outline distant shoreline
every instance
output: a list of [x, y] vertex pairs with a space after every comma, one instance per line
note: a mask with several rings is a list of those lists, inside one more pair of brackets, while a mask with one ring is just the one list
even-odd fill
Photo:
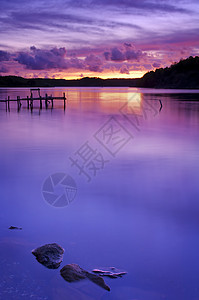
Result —
[[91, 78], [87, 77], [79, 79], [65, 80], [67, 79], [57, 79], [35, 78], [26, 78], [14, 76], [0, 76], [0, 87], [55, 87], [137, 87], [137, 84], [139, 79], [111, 79]]
[[87, 77], [79, 79], [70, 80], [60, 79], [33, 78], [26, 78], [14, 76], [0, 76], [0, 88], [32, 88], [36, 87], [41, 88], [66, 87], [107, 87], [112, 88], [110, 87], [115, 87], [122, 88], [120, 87], [133, 88], [143, 88], [164, 89], [178, 89], [191, 90], [195, 90], [199, 89], [199, 85], [195, 87], [185, 86], [156, 86], [152, 86], [143, 83], [143, 78], [145, 77], [133, 79], [111, 79], [91, 78]]

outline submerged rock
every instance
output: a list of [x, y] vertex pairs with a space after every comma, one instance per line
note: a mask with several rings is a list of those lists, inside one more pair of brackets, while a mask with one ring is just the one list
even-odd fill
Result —
[[110, 287], [107, 285], [106, 284], [104, 280], [101, 276], [94, 274], [93, 274], [89, 272], [87, 272], [87, 278], [89, 279], [96, 284], [108, 291], [110, 291]]
[[7, 229], [14, 230], [22, 230], [22, 228], [14, 226], [11, 226]]
[[69, 282], [73, 282], [81, 280], [87, 278], [87, 276], [86, 271], [79, 266], [80, 265], [74, 264], [67, 264], [69, 265], [65, 265], [60, 271], [61, 275], [65, 280]]
[[95, 274], [90, 273], [87, 271], [81, 268], [79, 265], [75, 264], [69, 264], [65, 266], [60, 270], [61, 275], [65, 280], [69, 282], [73, 282], [88, 278], [90, 280], [101, 287], [107, 290], [108, 291], [110, 291], [110, 287], [105, 283], [103, 278]]
[[109, 270], [93, 269], [92, 272], [96, 273], [100, 276], [106, 276], [112, 278], [116, 278], [121, 277], [126, 274], [128, 273], [126, 272], [122, 272], [118, 270], [114, 267], [110, 267], [112, 268], [108, 268]]
[[60, 265], [63, 259], [63, 257], [64, 249], [59, 245], [55, 243], [51, 243], [53, 244], [47, 244], [32, 250], [32, 254], [36, 257], [37, 261], [46, 267], [50, 269], [57, 269]]

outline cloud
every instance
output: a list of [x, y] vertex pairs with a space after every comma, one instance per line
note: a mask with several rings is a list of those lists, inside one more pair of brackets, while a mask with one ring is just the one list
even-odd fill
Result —
[[106, 60], [112, 59], [111, 60], [116, 62], [129, 61], [135, 61], [133, 60], [139, 61], [145, 54], [140, 50], [136, 50], [130, 45], [132, 44], [128, 44], [124, 43], [125, 47], [126, 48], [120, 49], [117, 47], [112, 48], [111, 52], [104, 52], [104, 56]]
[[161, 65], [161, 64], [156, 62], [154, 63], [153, 64], [154, 69], [155, 68], [159, 68]]
[[0, 73], [8, 73], [9, 71], [9, 70], [6, 66], [2, 65], [0, 65]]
[[109, 60], [110, 58], [110, 52], [106, 51], [105, 53], [104, 51], [104, 56], [106, 60]]
[[123, 74], [129, 74], [129, 70], [127, 66], [125, 65], [123, 65], [120, 70], [120, 73]]
[[129, 43], [125, 42], [124, 45], [124, 46], [128, 47], [132, 47], [131, 43]]
[[49, 70], [54, 69], [63, 70], [71, 68], [72, 69], [85, 70], [89, 70], [93, 72], [102, 72], [103, 68], [103, 64], [104, 62], [99, 56], [92, 54], [87, 55], [85, 59], [81, 59], [77, 57], [73, 56], [67, 59], [66, 54], [66, 48], [59, 48], [55, 47], [49, 50], [43, 49], [39, 49], [34, 46], [32, 46], [28, 52], [19, 52], [14, 60], [18, 62], [19, 64], [24, 65], [26, 69], [33, 70]]
[[[49, 8], [50, 9], [58, 7], [58, 10], [67, 8], [68, 7], [73, 8], [80, 7], [78, 8], [88, 9], [88, 7], [96, 8], [103, 7], [105, 10], [109, 7], [117, 9], [125, 8], [134, 9], [153, 11], [183, 12], [187, 12], [187, 10], [181, 7], [185, 0], [179, 0], [175, 2], [167, 0], [168, 1], [160, 0], [162, 1], [154, 0], [123, 0], [86, 0], [82, 1], [78, 0], [75, 1], [71, 0], [50, 0], [48, 4]], [[16, 11], [16, 8], [20, 8], [25, 6], [28, 7], [32, 7], [30, 2], [26, 0], [1, 0], [1, 5], [4, 10], [8, 10], [13, 7]], [[41, 8], [46, 6], [46, 1], [35, 0], [34, 5]]]
[[125, 54], [116, 47], [112, 49], [111, 54], [111, 60], [116, 61], [122, 61], [126, 60]]
[[56, 48], [56, 47], [50, 50], [46, 50], [38, 49], [33, 46], [30, 48], [30, 52], [19, 52], [16, 58], [14, 59], [17, 61], [28, 69], [35, 70], [42, 70], [55, 69], [59, 68], [62, 69], [66, 69], [69, 67], [68, 66], [65, 59], [66, 53], [66, 49], [64, 48]]
[[[133, 38], [134, 42], [140, 45], [150, 43], [154, 46], [157, 42], [171, 44], [175, 38], [170, 41], [169, 36], [176, 28], [182, 29], [178, 36], [182, 38], [183, 42], [187, 38], [184, 34], [187, 28], [190, 30], [195, 27], [198, 32], [198, 3], [193, 0], [180, 0], [176, 1], [168, 0], [87, 0], [82, 1], [78, 0], [52, 0], [48, 1], [42, 0], [34, 0], [34, 2], [25, 0], [1, 0], [0, 21], [0, 40], [5, 42], [5, 47], [1, 49], [10, 51], [8, 47], [21, 51], [20, 47], [25, 48], [33, 44], [37, 47], [49, 47], [49, 45], [58, 45], [73, 49], [80, 47], [99, 47], [106, 44], [105, 49], [117, 46], [119, 43], [126, 42], [125, 46], [129, 46], [128, 40]], [[131, 51], [127, 56], [132, 58], [137, 55]], [[193, 39], [197, 40], [198, 35], [197, 32], [193, 35]], [[194, 9], [189, 15], [183, 14]], [[116, 58], [120, 58], [121, 54], [117, 53]], [[111, 58], [105, 56], [107, 61]]]
[[71, 58], [71, 59], [67, 61], [68, 67], [71, 68], [81, 69], [85, 69], [85, 62], [81, 59], [75, 58]]
[[18, 30], [35, 32], [34, 31], [46, 32], [50, 30], [55, 33], [58, 37], [64, 29], [67, 32], [72, 32], [76, 34], [80, 32], [91, 35], [92, 34], [93, 36], [104, 35], [107, 30], [112, 30], [120, 28], [127, 29], [138, 29], [142, 28], [138, 25], [132, 23], [134, 22], [117, 21], [117, 19], [103, 18], [96, 17], [97, 12], [91, 13], [91, 14], [87, 12], [91, 11], [88, 7], [85, 11], [81, 13], [76, 9], [73, 8], [74, 5], [71, 6], [72, 11], [69, 13], [62, 8], [53, 10], [44, 11], [40, 9], [39, 10], [35, 4], [35, 8], [28, 9], [28, 6], [25, 6], [24, 10], [15, 11], [15, 10], [2, 17], [0, 16], [0, 22], [3, 27], [5, 31], [14, 31]]
[[[49, 74], [58, 74], [58, 77], [63, 77], [67, 76], [65, 70], [69, 70], [67, 74], [72, 73], [79, 77], [80, 73], [91, 76], [91, 72], [107, 74], [105, 73], [129, 74], [131, 70], [145, 72], [161, 66], [164, 67], [169, 65], [174, 61], [178, 61], [183, 55], [183, 58], [193, 54], [189, 52], [189, 49], [183, 54], [181, 49], [176, 50], [176, 46], [154, 51], [146, 50], [146, 47], [143, 52], [140, 47], [137, 50], [134, 45], [127, 40], [121, 44], [115, 44], [116, 46], [101, 45], [98, 47], [90, 47], [84, 48], [80, 47], [67, 49], [64, 47], [59, 48], [54, 46], [43, 48], [38, 48], [34, 46], [30, 47], [29, 50], [9, 53], [5, 51], [0, 50], [0, 60], [2, 63], [0, 64], [1, 72], [4, 73], [16, 74], [16, 70], [23, 76], [37, 76], [37, 74], [42, 74], [39, 76], [49, 76]], [[9, 67], [10, 70], [6, 69]]]
[[[143, 1], [137, 0], [108, 0], [110, 1], [104, 0], [85, 0], [83, 1], [77, 1], [76, 4], [78, 3], [78, 6], [85, 7], [89, 5], [93, 7], [111, 7], [112, 9], [116, 8], [114, 9], [120, 10], [120, 9], [139, 10], [145, 12], [149, 12], [153, 11], [162, 12], [160, 11], [167, 12], [174, 12], [187, 13], [191, 11], [181, 6], [182, 1], [178, 1], [181, 3], [176, 4], [172, 2], [161, 0], [162, 1], [154, 0], [141, 0]], [[71, 4], [74, 3], [71, 0]]]
[[101, 59], [97, 56], [93, 54], [91, 54], [85, 58], [85, 63], [89, 70], [95, 72], [102, 72], [103, 68], [102, 67], [103, 63]]
[[0, 50], [0, 61], [8, 61], [9, 60], [11, 56], [10, 53], [9, 53], [6, 51], [4, 51]]
[[132, 50], [127, 50], [125, 54], [126, 55], [126, 59], [129, 60], [135, 60], [139, 61], [140, 58], [144, 56], [143, 52], [140, 50], [134, 51], [136, 50], [130, 49]]

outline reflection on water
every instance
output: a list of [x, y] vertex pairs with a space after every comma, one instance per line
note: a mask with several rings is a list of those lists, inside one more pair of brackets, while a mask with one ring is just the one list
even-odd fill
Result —
[[[66, 91], [68, 98], [66, 111], [64, 113], [62, 100], [54, 103], [54, 109], [39, 111], [39, 102], [35, 105], [32, 114], [23, 106], [18, 114], [16, 103], [12, 103], [11, 111], [6, 113], [4, 104], [0, 104], [0, 176], [1, 182], [0, 197], [1, 201], [0, 218], [1, 267], [0, 298], [5, 299], [130, 299], [155, 300], [166, 299], [194, 300], [199, 299], [198, 281], [199, 271], [198, 253], [199, 249], [199, 190], [198, 186], [199, 168], [199, 97], [198, 91], [161, 90], [114, 88], [57, 88], [44, 90], [41, 92], [60, 96]], [[48, 270], [33, 259], [31, 250], [43, 244], [55, 242], [59, 243], [65, 250], [62, 266], [71, 263], [76, 263], [86, 270], [114, 266], [129, 273], [122, 278], [113, 279], [106, 278], [106, 282], [111, 288], [111, 292], [105, 291], [91, 282], [86, 281], [70, 284], [64, 281], [57, 270]], [[70, 174], [77, 184], [77, 194], [75, 200], [68, 205], [58, 209], [43, 199], [41, 190], [44, 181], [48, 176], [58, 172]], [[74, 157], [76, 153], [86, 141], [108, 161], [88, 184], [86, 176], [70, 163], [69, 157]], [[94, 135], [112, 117], [133, 137], [114, 156], [107, 152], [105, 147], [96, 140]], [[0, 89], [0, 99], [10, 96], [14, 98], [27, 96], [30, 89]], [[18, 231], [7, 230], [11, 225], [24, 228]], [[136, 122], [135, 111], [138, 118], [137, 129], [130, 121]], [[164, 107], [159, 114], [159, 99]], [[143, 105], [145, 106], [147, 117], [143, 117]], [[121, 109], [125, 104], [125, 116], [121, 113]], [[154, 111], [149, 109], [148, 102], [153, 105]]]

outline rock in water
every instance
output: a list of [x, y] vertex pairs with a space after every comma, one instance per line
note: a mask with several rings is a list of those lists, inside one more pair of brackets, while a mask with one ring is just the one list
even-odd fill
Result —
[[111, 267], [107, 269], [110, 269], [108, 270], [95, 269], [91, 271], [95, 273], [96, 273], [100, 276], [106, 276], [112, 278], [116, 278], [121, 277], [126, 274], [127, 274], [127, 272], [123, 272], [122, 270], [122, 272], [114, 267]]
[[21, 227], [11, 226], [7, 229], [14, 230], [22, 230], [22, 228]]
[[50, 269], [57, 269], [60, 265], [63, 259], [63, 256], [64, 250], [62, 247], [55, 243], [51, 243], [53, 244], [47, 244], [32, 250], [32, 254], [35, 255], [36, 258], [38, 262], [42, 264], [46, 267]]
[[107, 285], [106, 284], [103, 278], [97, 275], [87, 272], [87, 278], [89, 279], [96, 284], [108, 291], [110, 291], [110, 287]]
[[61, 275], [65, 280], [69, 282], [73, 282], [88, 278], [90, 280], [106, 290], [110, 291], [110, 287], [107, 285], [105, 283], [103, 278], [99, 276], [88, 272], [80, 267], [79, 265], [75, 264], [69, 264], [65, 266], [60, 270]]
[[69, 265], [65, 265], [60, 271], [61, 275], [65, 280], [69, 282], [73, 282], [81, 280], [87, 278], [87, 276], [86, 271], [82, 269], [79, 265], [75, 264], [67, 264]]

